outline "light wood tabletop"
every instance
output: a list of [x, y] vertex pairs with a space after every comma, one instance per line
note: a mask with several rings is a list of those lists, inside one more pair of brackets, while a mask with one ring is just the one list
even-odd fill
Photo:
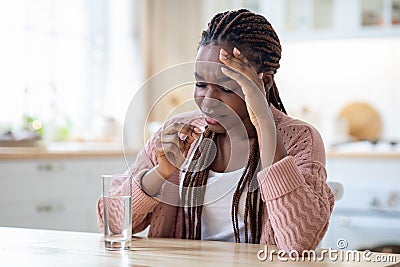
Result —
[[183, 266], [270, 266], [386, 266], [398, 266], [400, 255], [376, 253], [370, 255], [371, 263], [363, 260], [359, 262], [339, 260], [332, 260], [326, 256], [318, 260], [299, 258], [295, 261], [286, 256], [279, 259], [276, 253], [272, 261], [268, 257], [265, 261], [261, 260], [267, 247], [269, 251], [277, 247], [213, 241], [195, 241], [171, 239], [134, 237], [132, 250], [124, 251], [105, 251], [101, 233], [90, 233], [29, 229], [0, 227], [0, 266], [52, 266], [56, 267], [67, 266], [170, 266], [178, 267]]

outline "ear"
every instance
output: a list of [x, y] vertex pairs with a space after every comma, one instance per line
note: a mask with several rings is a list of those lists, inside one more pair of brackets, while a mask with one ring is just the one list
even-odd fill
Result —
[[264, 84], [265, 90], [268, 96], [268, 93], [273, 84], [274, 80], [274, 73], [271, 71], [264, 71], [266, 72], [262, 72], [258, 73], [259, 77], [263, 77], [262, 78]]

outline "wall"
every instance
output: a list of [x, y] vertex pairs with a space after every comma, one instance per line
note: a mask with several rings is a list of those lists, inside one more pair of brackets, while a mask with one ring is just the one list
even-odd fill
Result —
[[[144, 2], [146, 13], [142, 30], [142, 42], [145, 59], [145, 73], [146, 77], [151, 77], [153, 81], [147, 82], [150, 88], [148, 97], [150, 106], [156, 104], [162, 94], [174, 87], [169, 87], [169, 83], [173, 86], [178, 86], [178, 84], [173, 84], [173, 80], [179, 80], [179, 77], [174, 77], [164, 72], [166, 79], [157, 73], [166, 69], [182, 63], [191, 62], [195, 60], [197, 45], [201, 38], [201, 34], [204, 27], [202, 19], [202, 5], [200, 1], [194, 0], [188, 0], [184, 1], [178, 0], [149, 0]], [[178, 101], [192, 97], [193, 86], [185, 90], [181, 90], [180, 93], [176, 93], [165, 96], [163, 100], [164, 104], [157, 107], [156, 111], [149, 115], [151, 119], [162, 121]], [[188, 74], [192, 79], [193, 75], [193, 68], [191, 68]]]
[[[286, 107], [290, 115], [299, 117], [312, 123], [320, 130], [327, 145], [336, 142], [339, 130], [335, 121], [340, 111], [347, 103], [355, 101], [366, 101], [376, 108], [382, 117], [383, 123], [382, 138], [400, 140], [400, 124], [396, 118], [400, 111], [397, 103], [400, 98], [400, 79], [398, 78], [400, 57], [400, 38], [380, 39], [367, 38], [369, 39], [333, 39], [295, 42], [282, 42], [283, 50], [281, 66], [276, 76], [277, 84]], [[169, 1], [151, 0], [146, 2], [147, 7], [144, 40], [146, 64], [145, 73], [149, 76], [165, 68], [178, 64], [194, 60], [197, 44], [200, 39], [201, 32], [206, 26], [206, 22], [227, 3], [219, 5], [210, 4], [210, 1], [183, 1], [175, 0]], [[162, 120], [160, 116], [169, 113], [176, 101], [177, 94], [165, 97], [165, 102], [151, 119]], [[152, 105], [159, 95], [157, 85], [151, 92], [149, 98]], [[179, 98], [191, 97], [191, 87], [179, 92]], [[306, 114], [302, 111], [305, 107], [310, 111]], [[179, 13], [175, 12], [179, 5]]]
[[[283, 43], [283, 52], [280, 69], [277, 74], [276, 79], [283, 100], [290, 114], [307, 119], [320, 129], [327, 144], [335, 141], [335, 119], [345, 104], [354, 101], [366, 101], [376, 108], [383, 118], [383, 129], [382, 138], [400, 140], [400, 125], [398, 117], [400, 110], [399, 102], [400, 98], [400, 49], [400, 38], [391, 39], [359, 39], [331, 40]], [[307, 115], [301, 112], [304, 107], [308, 107], [311, 112]]]

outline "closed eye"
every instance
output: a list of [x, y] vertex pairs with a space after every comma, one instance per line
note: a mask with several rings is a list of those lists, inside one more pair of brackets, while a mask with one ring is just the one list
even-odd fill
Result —
[[[219, 85], [216, 86], [224, 92], [227, 93], [234, 93], [235, 89], [234, 88], [230, 88]], [[208, 86], [208, 83], [204, 82], [196, 82], [195, 86], [200, 88], [204, 88]]]
[[228, 93], [232, 93], [235, 91], [226, 87], [221, 86], [217, 86], [225, 92]]
[[195, 86], [198, 87], [203, 88], [207, 86], [207, 83], [203, 82], [196, 82]]

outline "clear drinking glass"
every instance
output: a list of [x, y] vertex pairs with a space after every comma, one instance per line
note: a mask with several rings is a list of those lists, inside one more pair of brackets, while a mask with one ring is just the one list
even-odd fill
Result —
[[104, 233], [105, 250], [119, 250], [130, 249], [132, 238], [132, 206], [131, 208], [132, 177], [130, 174], [109, 174], [105, 175], [102, 175], [103, 185], [103, 211]]

